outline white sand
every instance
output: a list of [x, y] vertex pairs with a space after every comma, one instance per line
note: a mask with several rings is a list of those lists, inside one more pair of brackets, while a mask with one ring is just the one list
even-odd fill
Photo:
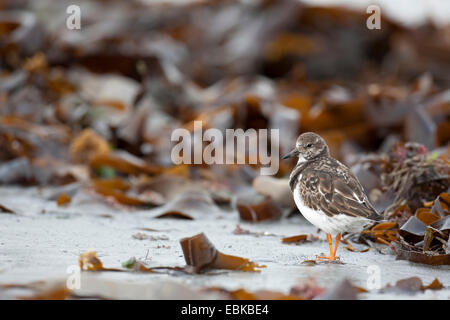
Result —
[[[448, 288], [438, 291], [429, 291], [412, 296], [380, 294], [374, 289], [359, 298], [417, 298], [450, 299], [450, 266], [435, 267], [395, 260], [393, 255], [377, 253], [375, 249], [365, 253], [350, 252], [340, 247], [339, 254], [344, 264], [329, 264], [309, 266], [301, 263], [329, 250], [323, 233], [319, 235], [323, 241], [294, 245], [281, 244], [281, 236], [316, 233], [316, 229], [299, 217], [269, 223], [251, 224], [239, 222], [237, 212], [225, 213], [219, 218], [215, 215], [202, 220], [151, 219], [146, 211], [119, 210], [92, 200], [88, 195], [78, 195], [67, 208], [58, 208], [54, 201], [47, 201], [34, 189], [0, 188], [0, 203], [18, 212], [14, 215], [0, 213], [0, 283], [28, 283], [33, 281], [68, 278], [67, 267], [77, 264], [78, 255], [88, 249], [95, 249], [106, 267], [120, 268], [122, 262], [133, 256], [142, 260], [148, 255], [150, 266], [181, 266], [185, 264], [179, 240], [203, 231], [219, 251], [224, 253], [242, 256], [267, 266], [261, 273], [226, 272], [215, 275], [179, 275], [123, 273], [83, 273], [81, 293], [98, 293], [115, 298], [150, 298], [187, 297], [205, 297], [192, 295], [186, 286], [192, 289], [215, 286], [231, 289], [244, 287], [249, 290], [268, 289], [281, 291], [287, 293], [292, 286], [312, 276], [324, 287], [329, 288], [344, 278], [350, 279], [354, 285], [368, 288], [368, 266], [374, 265], [380, 267], [380, 280], [381, 286], [412, 276], [419, 276], [426, 285], [436, 277]], [[257, 237], [246, 235], [233, 235], [237, 222], [244, 228], [253, 231], [264, 231], [279, 235]], [[169, 240], [138, 240], [131, 237], [139, 231], [154, 236], [167, 236]], [[137, 229], [142, 227], [163, 230], [159, 232], [147, 232]], [[11, 297], [13, 291], [0, 292], [0, 297]], [[170, 282], [181, 283], [182, 287], [171, 287]], [[161, 285], [168, 286], [173, 289], [161, 290]], [[112, 218], [102, 217], [108, 213]]]

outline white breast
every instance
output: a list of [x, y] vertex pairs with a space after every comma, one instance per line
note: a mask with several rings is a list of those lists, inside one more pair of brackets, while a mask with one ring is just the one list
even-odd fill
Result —
[[294, 199], [298, 209], [307, 220], [318, 228], [327, 233], [335, 234], [343, 232], [359, 232], [363, 230], [371, 221], [365, 218], [359, 217], [353, 217], [343, 214], [336, 215], [331, 217], [327, 216], [323, 211], [319, 210], [317, 211], [306, 206], [303, 201], [300, 192], [298, 188], [294, 188]]

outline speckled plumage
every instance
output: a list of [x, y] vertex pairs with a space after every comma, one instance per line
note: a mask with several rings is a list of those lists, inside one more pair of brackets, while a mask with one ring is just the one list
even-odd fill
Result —
[[370, 203], [361, 185], [350, 169], [329, 155], [328, 147], [321, 137], [313, 133], [305, 133], [298, 138], [296, 148], [291, 152], [291, 156], [299, 155], [299, 161], [290, 176], [290, 187], [293, 193], [296, 204], [301, 213], [313, 224], [327, 233], [356, 232], [363, 230], [366, 226], [382, 218]]

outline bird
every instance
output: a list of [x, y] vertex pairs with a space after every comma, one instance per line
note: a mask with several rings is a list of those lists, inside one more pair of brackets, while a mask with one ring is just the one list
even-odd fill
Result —
[[[301, 133], [296, 141], [295, 148], [281, 158], [286, 159], [298, 156], [298, 160], [289, 177], [289, 184], [297, 207], [303, 216], [311, 223], [326, 233], [330, 254], [326, 256], [317, 256], [317, 260], [330, 262], [339, 259], [336, 255], [338, 246], [341, 239], [342, 233], [348, 232], [353, 233], [359, 232], [381, 220], [382, 216], [378, 213], [370, 202], [361, 184], [349, 168], [331, 156], [328, 145], [320, 135], [312, 132]], [[333, 249], [333, 236], [335, 236], [335, 245]]]

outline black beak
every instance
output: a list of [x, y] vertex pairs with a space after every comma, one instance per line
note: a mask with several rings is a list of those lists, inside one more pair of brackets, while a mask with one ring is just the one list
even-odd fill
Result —
[[296, 156], [298, 156], [299, 153], [297, 149], [293, 149], [293, 150], [288, 153], [289, 154], [284, 155], [281, 159], [283, 160]]

